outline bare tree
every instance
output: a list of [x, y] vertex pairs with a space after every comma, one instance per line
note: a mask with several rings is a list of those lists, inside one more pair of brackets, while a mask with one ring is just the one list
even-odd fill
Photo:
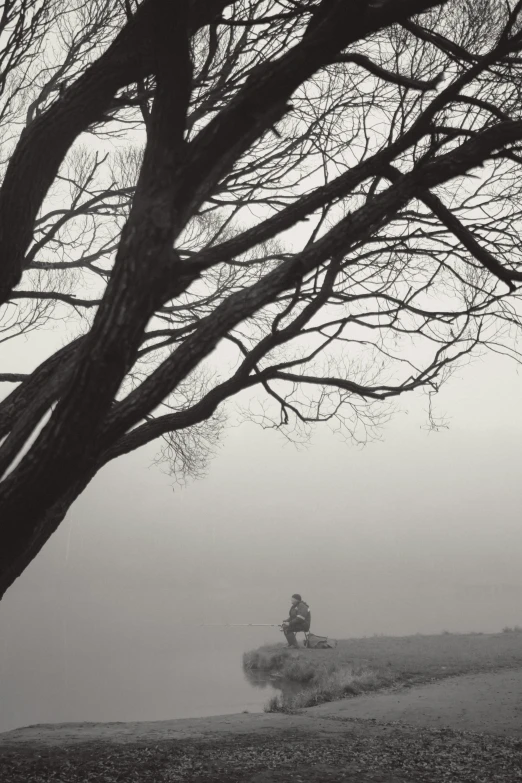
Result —
[[106, 462], [161, 437], [173, 467], [198, 476], [224, 425], [222, 404], [255, 388], [258, 405], [248, 411], [259, 423], [299, 434], [316, 422], [327, 421], [359, 440], [388, 415], [387, 401], [419, 388], [433, 395], [458, 363], [485, 347], [517, 357], [518, 285], [522, 279], [520, 248], [521, 47], [520, 2], [416, 0], [148, 0], [133, 2], [11, 0], [11, 17], [1, 30], [8, 54], [2, 57], [4, 173], [0, 194], [0, 301], [5, 305], [5, 335], [31, 330], [45, 319], [69, 314], [77, 336], [27, 376], [5, 371], [0, 381], [17, 384], [0, 404], [0, 596], [14, 582], [60, 524], [72, 502]]

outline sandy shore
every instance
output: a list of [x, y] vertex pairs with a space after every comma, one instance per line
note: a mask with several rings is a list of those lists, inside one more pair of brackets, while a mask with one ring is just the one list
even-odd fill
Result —
[[160, 721], [136, 722], [42, 724], [18, 729], [0, 734], [0, 746], [12, 744], [39, 744], [62, 747], [84, 742], [97, 742], [130, 743], [140, 742], [153, 743], [167, 740], [210, 739], [233, 735], [260, 735], [269, 737], [278, 735], [283, 731], [293, 731], [330, 734], [340, 733], [340, 724], [325, 717], [304, 714], [294, 715], [255, 713]]
[[448, 727], [455, 730], [478, 732], [522, 738], [522, 668], [502, 671], [458, 676], [393, 692], [371, 694], [315, 707], [306, 711], [314, 717], [333, 716], [355, 719], [374, 719], [381, 721], [397, 722], [429, 728]]

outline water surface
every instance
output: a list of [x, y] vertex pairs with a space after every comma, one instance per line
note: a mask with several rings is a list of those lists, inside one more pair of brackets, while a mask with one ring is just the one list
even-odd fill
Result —
[[41, 633], [39, 646], [25, 644], [22, 631], [12, 635], [11, 642], [4, 638], [0, 658], [0, 732], [37, 723], [77, 721], [122, 721], [155, 720], [262, 711], [263, 706], [276, 691], [268, 680], [254, 684], [245, 677], [242, 667], [242, 653], [266, 641], [280, 641], [274, 634], [262, 634], [252, 629], [227, 629], [177, 628], [168, 624], [154, 631], [138, 632], [133, 638], [116, 627], [98, 634], [95, 650], [84, 636], [90, 631], [72, 622], [64, 639]]

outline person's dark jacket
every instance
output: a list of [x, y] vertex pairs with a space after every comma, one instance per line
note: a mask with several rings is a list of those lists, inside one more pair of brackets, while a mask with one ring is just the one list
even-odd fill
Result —
[[309, 607], [307, 603], [302, 601], [295, 605], [292, 605], [290, 609], [288, 621], [290, 624], [288, 629], [296, 628], [307, 631], [310, 629], [311, 615]]

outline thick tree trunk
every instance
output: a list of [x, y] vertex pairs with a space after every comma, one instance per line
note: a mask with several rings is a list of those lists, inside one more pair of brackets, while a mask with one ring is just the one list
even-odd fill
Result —
[[3, 538], [0, 559], [0, 601], [8, 589], [23, 572], [40, 551], [64, 519], [71, 506], [79, 495], [83, 492], [94, 476], [96, 472], [91, 472], [75, 483], [48, 511], [44, 513], [36, 526], [29, 531], [25, 536], [12, 539]]
[[180, 294], [188, 283], [183, 266], [172, 249], [177, 230], [176, 216], [172, 206], [172, 194], [184, 148], [183, 136], [192, 83], [188, 20], [188, 0], [175, 6], [168, 0], [155, 0], [156, 17], [150, 25], [155, 45], [154, 66], [156, 74], [156, 92], [145, 155], [129, 219], [122, 233], [113, 273], [89, 334], [82, 342], [80, 354], [73, 370], [71, 381], [48, 422], [18, 466], [3, 480], [1, 488], [0, 513], [5, 544], [0, 551], [0, 571], [7, 587], [19, 574], [59, 523], [70, 504], [98, 468], [97, 437], [122, 381], [135, 360], [147, 322], [169, 292], [171, 297]]

